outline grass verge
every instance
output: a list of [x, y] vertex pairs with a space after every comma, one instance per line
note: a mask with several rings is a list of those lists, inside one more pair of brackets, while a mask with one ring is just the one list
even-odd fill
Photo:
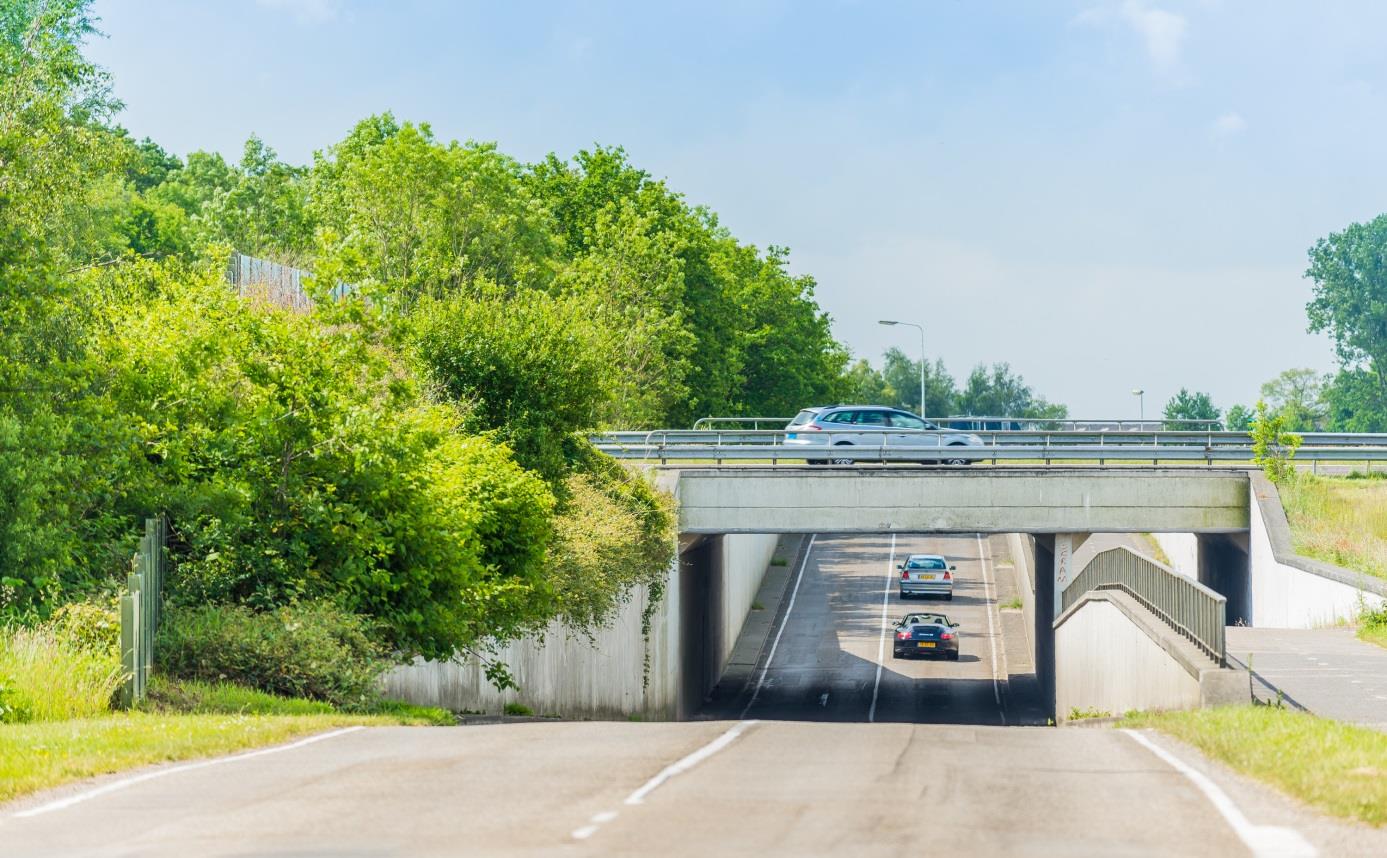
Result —
[[1273, 706], [1241, 706], [1166, 713], [1132, 713], [1121, 726], [1155, 728], [1187, 743], [1236, 770], [1264, 782], [1290, 796], [1333, 815], [1381, 827], [1387, 824], [1387, 733]]
[[345, 726], [452, 725], [457, 720], [444, 710], [419, 707], [397, 701], [382, 701], [359, 713], [341, 712], [322, 702], [281, 697], [225, 683], [173, 682], [155, 681], [140, 711], [107, 714], [94, 717], [0, 725], [0, 803], [69, 782], [147, 765], [210, 757], [288, 741], [303, 736]]
[[1387, 481], [1379, 480], [1316, 477], [1302, 473], [1278, 487], [1292, 532], [1295, 550], [1300, 554], [1378, 577], [1387, 578]]

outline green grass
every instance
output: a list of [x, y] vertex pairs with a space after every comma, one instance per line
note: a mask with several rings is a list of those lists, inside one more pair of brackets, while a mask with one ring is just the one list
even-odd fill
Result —
[[781, 567], [787, 566], [788, 560], [783, 557], [773, 557], [770, 562], [770, 566]]
[[73, 719], [19, 724], [0, 724], [0, 802], [68, 782], [152, 764], [214, 756], [286, 741], [308, 734], [351, 725], [451, 725], [457, 722], [450, 712], [385, 700], [360, 713], [341, 712], [324, 702], [282, 697], [225, 683], [172, 682], [155, 678], [140, 710]]
[[1024, 606], [1020, 596], [1014, 596], [999, 606], [1003, 610], [1021, 610]]
[[0, 628], [0, 722], [48, 721], [95, 716], [108, 711], [113, 695], [120, 686], [122, 675], [116, 653], [78, 646], [47, 625], [34, 628]]
[[1152, 558], [1168, 568], [1172, 566], [1170, 559], [1159, 542], [1152, 533], [1146, 533], [1141, 536], [1143, 536], [1148, 550]]
[[1274, 786], [1284, 793], [1331, 814], [1377, 826], [1387, 825], [1387, 733], [1273, 706], [1218, 707], [1184, 712], [1131, 714], [1122, 724], [1129, 727], [1151, 727], [1172, 735], [1238, 771]]
[[1315, 477], [1303, 473], [1278, 487], [1292, 532], [1294, 548], [1300, 554], [1378, 577], [1387, 578], [1387, 482], [1376, 480]]
[[531, 708], [523, 704], [514, 702], [504, 704], [503, 710], [504, 714], [510, 716], [531, 716], [534, 714]]

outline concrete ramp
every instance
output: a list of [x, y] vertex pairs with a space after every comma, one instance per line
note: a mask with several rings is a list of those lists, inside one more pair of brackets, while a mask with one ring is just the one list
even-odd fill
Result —
[[1056, 722], [1087, 717], [1118, 716], [1130, 711], [1190, 709], [1213, 705], [1248, 703], [1252, 699], [1248, 671], [1224, 668], [1127, 593], [1120, 590], [1089, 590], [1054, 622]]

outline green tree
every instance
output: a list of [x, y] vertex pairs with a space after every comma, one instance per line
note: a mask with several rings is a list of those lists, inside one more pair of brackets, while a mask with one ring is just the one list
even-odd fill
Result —
[[1284, 414], [1269, 409], [1265, 401], [1259, 400], [1256, 407], [1256, 412], [1251, 424], [1252, 445], [1255, 463], [1262, 467], [1268, 478], [1278, 483], [1294, 477], [1293, 457], [1302, 440], [1300, 436], [1289, 431]]
[[1067, 407], [1051, 403], [1035, 395], [1022, 376], [1014, 374], [1008, 363], [995, 363], [990, 368], [982, 365], [975, 367], [959, 395], [959, 404], [962, 411], [970, 415], [1048, 419], [1058, 419], [1067, 416]]
[[1387, 215], [1381, 215], [1365, 224], [1353, 223], [1341, 232], [1320, 239], [1309, 252], [1310, 265], [1305, 274], [1314, 282], [1313, 298], [1307, 306], [1310, 331], [1326, 331], [1333, 341], [1342, 366], [1347, 369], [1364, 367], [1377, 387], [1377, 401], [1387, 401]]
[[1208, 428], [1208, 424], [1201, 421], [1218, 421], [1220, 414], [1208, 394], [1201, 392], [1192, 393], [1182, 386], [1179, 392], [1166, 403], [1163, 413], [1168, 429], [1190, 431]]
[[1280, 417], [1288, 430], [1300, 432], [1318, 430], [1322, 428], [1325, 415], [1323, 400], [1324, 378], [1313, 370], [1307, 368], [1284, 370], [1280, 375], [1262, 385], [1261, 394], [1269, 410]]
[[1323, 389], [1321, 395], [1327, 427], [1330, 431], [1347, 432], [1387, 432], [1387, 402], [1383, 398], [1382, 391], [1373, 372], [1361, 369], [1341, 369]]
[[881, 372], [872, 367], [869, 361], [859, 358], [848, 366], [841, 377], [839, 389], [834, 400], [845, 403], [868, 404], [879, 404], [896, 403], [896, 393], [886, 382]]
[[885, 351], [882, 374], [887, 387], [892, 394], [891, 404], [904, 409], [933, 418], [951, 415], [956, 410], [957, 395], [955, 382], [940, 358], [932, 364], [926, 366], [925, 381], [925, 393], [926, 401], [924, 411], [920, 407], [920, 362], [909, 357], [900, 348], [892, 347]]
[[1223, 423], [1225, 430], [1235, 432], [1249, 432], [1255, 412], [1240, 404], [1234, 404], [1228, 408], [1224, 416]]

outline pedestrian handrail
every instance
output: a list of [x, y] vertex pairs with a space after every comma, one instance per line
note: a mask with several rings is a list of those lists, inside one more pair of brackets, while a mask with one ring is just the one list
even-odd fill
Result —
[[1149, 558], [1123, 546], [1097, 553], [1063, 592], [1062, 608], [1067, 611], [1091, 590], [1119, 589], [1129, 594], [1208, 655], [1221, 667], [1225, 664], [1226, 598], [1194, 580], [1181, 575]]
[[120, 598], [122, 668], [126, 678], [121, 693], [121, 704], [129, 709], [145, 697], [148, 674], [152, 670], [155, 639], [162, 612], [162, 591], [167, 565], [165, 548], [167, 537], [167, 521], [161, 516], [145, 520], [145, 532], [140, 541], [138, 550], [132, 561], [132, 570], [127, 579], [126, 591]]

